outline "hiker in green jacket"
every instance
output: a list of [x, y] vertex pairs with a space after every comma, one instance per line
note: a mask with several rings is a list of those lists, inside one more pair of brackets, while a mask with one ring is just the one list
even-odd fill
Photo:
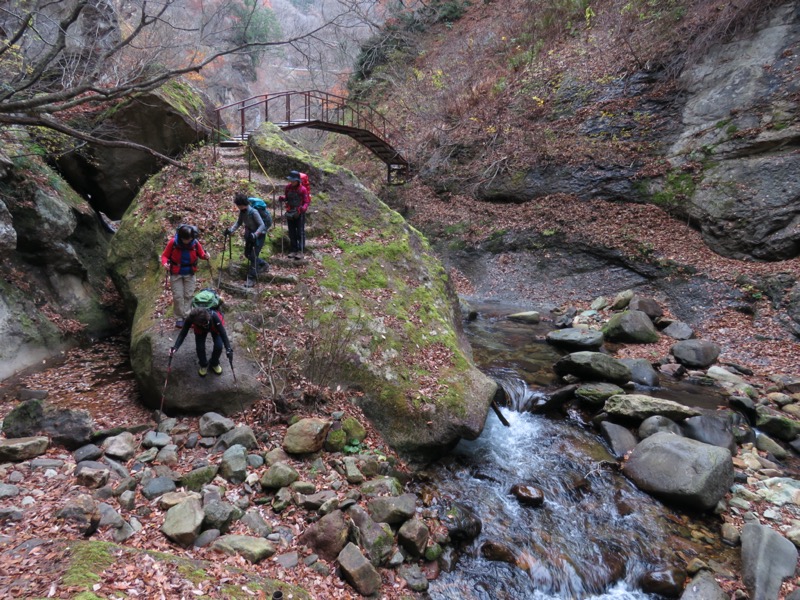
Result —
[[[189, 313], [179, 334], [170, 352], [172, 354], [180, 348], [190, 329], [195, 332], [196, 351], [199, 363], [198, 374], [202, 377], [206, 377], [209, 367], [215, 375], [221, 375], [223, 370], [220, 364], [220, 358], [224, 346], [228, 360], [232, 361], [233, 351], [224, 324], [224, 317], [218, 310], [203, 308], [193, 308]], [[206, 345], [206, 340], [209, 333], [211, 334], [213, 347], [210, 362], [207, 358]]]

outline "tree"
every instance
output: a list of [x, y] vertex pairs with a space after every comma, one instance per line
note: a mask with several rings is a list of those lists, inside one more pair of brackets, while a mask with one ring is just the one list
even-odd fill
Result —
[[175, 161], [139, 144], [116, 137], [99, 135], [89, 119], [77, 119], [77, 115], [104, 110], [118, 101], [155, 89], [180, 76], [198, 74], [231, 58], [256, 55], [270, 47], [295, 46], [329, 28], [336, 28], [359, 1], [340, 0], [339, 9], [329, 18], [306, 30], [282, 39], [269, 8], [254, 0], [135, 0], [121, 4], [111, 0], [0, 0], [0, 127], [47, 128], [77, 140], [104, 146], [127, 147], [145, 151], [169, 162]]

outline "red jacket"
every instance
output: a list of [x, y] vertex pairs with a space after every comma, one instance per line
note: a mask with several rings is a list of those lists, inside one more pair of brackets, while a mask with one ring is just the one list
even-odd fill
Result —
[[304, 214], [306, 212], [311, 201], [310, 195], [307, 188], [298, 183], [290, 183], [286, 185], [284, 196], [281, 197], [281, 200], [285, 201], [285, 208], [287, 212], [295, 208], [300, 214]]
[[173, 274], [188, 275], [197, 272], [197, 258], [207, 260], [208, 256], [197, 239], [191, 240], [186, 246], [179, 241], [176, 233], [169, 241], [164, 251], [161, 256], [161, 262], [163, 266], [170, 265], [170, 272]]

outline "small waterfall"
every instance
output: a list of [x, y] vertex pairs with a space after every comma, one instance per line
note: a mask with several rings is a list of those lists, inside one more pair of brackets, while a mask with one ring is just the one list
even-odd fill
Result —
[[[478, 366], [500, 382], [507, 395], [507, 405], [500, 410], [511, 425], [507, 427], [491, 412], [482, 435], [476, 441], [462, 441], [448, 458], [434, 466], [432, 475], [441, 505], [467, 504], [482, 520], [481, 535], [463, 550], [454, 569], [431, 582], [430, 597], [435, 600], [547, 599], [641, 600], [653, 597], [636, 589], [642, 574], [668, 565], [669, 545], [661, 505], [637, 489], [617, 470], [615, 461], [596, 434], [569, 420], [553, 419], [527, 412], [545, 396], [534, 387], [552, 368], [554, 352], [532, 338], [531, 332], [501, 319], [480, 320], [469, 327]], [[539, 489], [545, 498], [541, 507], [524, 506], [510, 491], [517, 484]]]

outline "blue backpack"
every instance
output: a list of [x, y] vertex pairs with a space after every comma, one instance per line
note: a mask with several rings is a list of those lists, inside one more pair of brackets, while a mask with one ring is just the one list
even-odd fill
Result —
[[249, 197], [248, 201], [251, 207], [255, 208], [259, 213], [264, 223], [267, 230], [269, 230], [272, 226], [273, 222], [271, 214], [265, 201], [259, 198], [253, 197]]

